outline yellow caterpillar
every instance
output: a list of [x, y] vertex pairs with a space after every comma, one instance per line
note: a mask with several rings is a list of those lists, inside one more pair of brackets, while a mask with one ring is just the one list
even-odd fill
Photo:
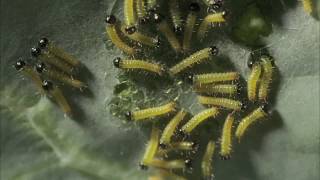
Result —
[[258, 97], [260, 101], [267, 101], [268, 93], [270, 86], [271, 80], [272, 82], [273, 68], [273, 60], [271, 57], [265, 56], [263, 56], [259, 59], [261, 59], [261, 63], [263, 71], [263, 73], [260, 81], [260, 85], [258, 91]]
[[209, 105], [217, 106], [221, 107], [238, 111], [241, 110], [241, 109], [243, 106], [242, 102], [239, 102], [241, 101], [225, 98], [210, 97], [206, 96], [198, 96], [198, 101], [200, 104]]
[[234, 111], [227, 116], [227, 117], [224, 123], [221, 138], [220, 155], [221, 159], [225, 160], [230, 159], [231, 155], [232, 145], [232, 130], [234, 119]]
[[201, 11], [200, 10], [200, 7], [198, 3], [191, 3], [189, 6], [189, 10], [190, 12], [187, 17], [185, 25], [184, 35], [183, 42], [183, 51], [186, 52], [190, 50], [190, 46], [192, 38], [192, 34], [194, 29], [194, 27], [196, 23], [197, 16], [197, 12]]
[[225, 22], [226, 11], [222, 11], [224, 12], [215, 13], [207, 15], [204, 19], [200, 25], [199, 30], [198, 28], [197, 36], [200, 40], [204, 39], [206, 33], [208, 28], [209, 24], [214, 23], [221, 23]]
[[158, 150], [159, 139], [160, 131], [160, 130], [153, 125], [152, 127], [151, 136], [150, 134], [150, 139], [146, 147], [146, 149], [142, 159], [139, 165], [141, 168], [142, 169], [147, 169], [147, 165], [153, 160]]
[[150, 72], [155, 73], [161, 76], [162, 74], [163, 76], [164, 69], [163, 67], [157, 64], [155, 64], [141, 60], [124, 60], [118, 57], [119, 58], [115, 58], [113, 62], [115, 67], [128, 70], [139, 69], [141, 69]]
[[177, 74], [198, 63], [199, 63], [204, 60], [209, 58], [212, 55], [217, 55], [218, 53], [218, 48], [214, 46], [208, 48], [206, 48], [196, 52], [188, 57], [184, 59], [179, 63], [175, 65], [169, 69], [169, 72], [172, 76]]
[[190, 75], [188, 76], [189, 80], [195, 84], [200, 84], [198, 85], [213, 83], [220, 82], [233, 81], [238, 80], [240, 76], [238, 72], [227, 72], [225, 73], [210, 73], [195, 75]]
[[212, 161], [215, 150], [215, 142], [213, 141], [209, 141], [207, 145], [206, 150], [202, 159], [201, 165], [202, 173], [203, 176], [205, 180], [208, 180], [213, 178], [214, 177], [213, 172]]
[[267, 117], [266, 106], [261, 106], [252, 112], [242, 119], [236, 130], [235, 135], [239, 142], [242, 138], [244, 134], [247, 130], [249, 126], [250, 126], [254, 123], [260, 119]]
[[170, 102], [166, 104], [158, 107], [149, 108], [136, 111], [128, 112], [126, 114], [127, 119], [130, 120], [138, 121], [141, 120], [158, 116], [167, 114], [168, 113], [176, 110], [176, 106], [177, 106], [175, 102]]

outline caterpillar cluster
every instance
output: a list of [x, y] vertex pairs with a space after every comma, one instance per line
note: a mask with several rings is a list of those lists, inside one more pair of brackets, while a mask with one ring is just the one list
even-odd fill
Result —
[[[273, 76], [274, 62], [272, 57], [266, 54], [251, 59], [248, 63], [251, 73], [248, 79], [247, 88], [248, 101], [240, 98], [243, 93], [240, 83], [240, 74], [236, 72], [215, 72], [199, 74], [190, 74], [188, 70], [200, 63], [204, 62], [212, 57], [217, 57], [219, 51], [216, 45], [192, 52], [193, 38], [201, 42], [205, 37], [212, 25], [221, 25], [228, 21], [228, 13], [223, 8], [224, 0], [203, 0], [203, 5], [192, 1], [186, 9], [180, 0], [168, 1], [164, 1], [124, 0], [124, 24], [113, 15], [108, 14], [105, 20], [106, 24], [106, 34], [114, 45], [126, 54], [128, 58], [115, 58], [113, 62], [115, 67], [125, 70], [143, 71], [162, 77], [166, 76], [174, 79], [179, 78], [183, 75], [187, 75], [186, 81], [192, 84], [194, 92], [198, 94], [198, 103], [203, 105], [207, 108], [192, 117], [187, 118], [190, 113], [185, 109], [179, 106], [175, 99], [152, 107], [125, 112], [127, 120], [135, 122], [153, 122], [150, 138], [148, 142], [143, 156], [139, 164], [142, 170], [151, 167], [157, 170], [158, 174], [149, 179], [164, 178], [186, 179], [181, 176], [185, 171], [197, 167], [192, 167], [192, 160], [198, 152], [199, 143], [186, 140], [192, 137], [193, 131], [210, 119], [217, 119], [224, 111], [228, 112], [218, 141], [211, 139], [208, 143], [202, 159], [201, 167], [204, 179], [211, 179], [213, 175], [212, 161], [215, 154], [216, 146], [220, 146], [219, 153], [221, 159], [226, 160], [231, 158], [233, 142], [233, 137], [237, 138], [239, 142], [252, 124], [269, 116], [267, 108], [269, 91]], [[167, 40], [172, 49], [181, 60], [174, 65], [169, 66], [161, 62], [144, 58], [144, 54], [150, 47], [156, 50], [162, 47], [164, 40]], [[160, 117], [164, 118], [173, 115], [162, 131], [155, 119]], [[143, 32], [146, 26], [150, 29], [154, 28], [163, 35], [163, 39]], [[169, 12], [170, 17], [164, 17], [160, 12], [161, 7]], [[200, 17], [199, 11], [207, 8], [207, 15]], [[171, 153], [189, 151], [178, 155], [172, 159]], [[248, 104], [251, 100], [253, 105], [252, 110], [248, 113]], [[238, 120], [237, 120], [244, 113], [248, 114]], [[181, 14], [187, 14], [185, 20]], [[188, 9], [187, 13], [182, 11]]]
[[45, 37], [42, 37], [38, 42], [37, 46], [31, 48], [31, 54], [32, 58], [25, 60], [23, 58], [19, 58], [14, 65], [14, 67], [17, 71], [30, 78], [37, 87], [41, 95], [46, 95], [54, 100], [59, 106], [65, 115], [72, 116], [72, 109], [69, 103], [64, 95], [62, 90], [59, 84], [64, 85], [78, 89], [82, 91], [88, 86], [80, 80], [73, 78], [77, 74], [76, 70], [80, 68], [81, 64], [77, 59], [68, 53], [64, 50], [55, 45], [55, 44]]

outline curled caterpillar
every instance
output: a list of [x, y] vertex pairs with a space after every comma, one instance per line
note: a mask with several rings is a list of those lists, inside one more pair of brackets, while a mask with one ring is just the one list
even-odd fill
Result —
[[211, 55], [215, 55], [214, 56], [218, 54], [218, 48], [215, 46], [210, 46], [212, 47], [202, 49], [202, 50], [196, 52], [188, 57], [184, 59], [179, 63], [175, 65], [169, 69], [169, 73], [173, 76], [185, 70], [190, 67], [194, 66], [195, 64], [199, 63], [204, 60], [208, 59]]
[[14, 64], [14, 68], [18, 71], [21, 72], [25, 75], [31, 78], [32, 80], [39, 90], [41, 94], [45, 94], [45, 93], [42, 87], [42, 80], [40, 76], [35, 72], [31, 66], [26, 64], [26, 62], [21, 59], [17, 59], [19, 60]]
[[238, 72], [227, 72], [225, 73], [210, 73], [195, 75], [189, 75], [188, 77], [189, 81], [195, 84], [201, 85], [204, 84], [215, 83], [220, 82], [233, 81], [238, 80], [240, 76]]
[[235, 100], [226, 98], [209, 97], [207, 96], [198, 96], [198, 101], [200, 104], [209, 105], [217, 106], [221, 107], [238, 111], [242, 109], [244, 106], [244, 104], [240, 101]]
[[239, 142], [242, 138], [244, 134], [247, 130], [249, 126], [250, 126], [254, 123], [263, 118], [267, 117], [268, 113], [267, 114], [267, 109], [265, 105], [262, 106], [256, 109], [252, 112], [242, 119], [236, 130], [235, 135]]
[[226, 14], [227, 15], [226, 11], [221, 11], [223, 12], [215, 13], [207, 15], [201, 23], [197, 33], [198, 40], [199, 38], [200, 40], [204, 39], [206, 33], [208, 28], [209, 24], [214, 23], [222, 23], [226, 21], [225, 18]]
[[130, 70], [137, 69], [141, 69], [150, 72], [155, 73], [161, 76], [162, 74], [163, 76], [164, 69], [163, 67], [157, 64], [152, 63], [141, 60], [124, 60], [118, 57], [119, 58], [115, 58], [113, 62], [114, 66], [118, 68]]
[[270, 87], [271, 81], [272, 83], [273, 69], [273, 58], [265, 55], [260, 58], [261, 59], [261, 63], [263, 71], [262, 76], [260, 81], [260, 85], [258, 91], [258, 98], [261, 102], [262, 101], [266, 102], [268, 97], [268, 92]]
[[194, 130], [198, 125], [206, 120], [210, 117], [216, 117], [219, 113], [219, 111], [215, 108], [208, 108], [210, 109], [206, 109], [201, 112], [197, 114], [193, 117], [182, 127], [180, 131], [185, 134], [190, 134], [192, 130]]
[[41, 61], [52, 65], [56, 67], [60, 70], [68, 74], [73, 74], [74, 70], [74, 68], [72, 66], [65, 62], [57, 58], [56, 57], [44, 52], [39, 48], [38, 47], [35, 47], [31, 48], [31, 55], [36, 58], [40, 59]]
[[183, 120], [187, 113], [184, 109], [182, 109], [172, 118], [163, 131], [162, 135], [160, 139], [160, 147], [164, 148], [165, 147], [169, 144], [170, 144], [172, 136], [173, 136], [176, 129], [180, 122]]
[[166, 104], [161, 106], [150, 108], [140, 110], [136, 111], [130, 111], [125, 114], [126, 118], [129, 120], [137, 121], [149, 118], [152, 118], [157, 116], [164, 115], [171, 112], [176, 110], [176, 106], [177, 106], [175, 102], [170, 102]]
[[212, 161], [215, 150], [215, 142], [213, 141], [209, 141], [207, 145], [206, 150], [203, 156], [201, 164], [202, 174], [205, 180], [209, 180], [213, 178], [214, 177], [213, 172]]
[[72, 112], [71, 108], [69, 104], [59, 87], [55, 86], [52, 82], [47, 80], [43, 80], [42, 85], [42, 87], [44, 90], [45, 91], [51, 95], [58, 104], [62, 110], [65, 114], [65, 115], [72, 116]]
[[[116, 25], [117, 21], [116, 17], [112, 15], [108, 15], [105, 20], [107, 24], [106, 29], [106, 31], [109, 37], [113, 44], [121, 50], [129, 55], [134, 55], [136, 52], [136, 50], [128, 45], [120, 38], [119, 33], [118, 35], [119, 30]], [[131, 31], [127, 34], [132, 34]]]
[[171, 46], [175, 51], [176, 52], [180, 52], [182, 49], [179, 41], [174, 33], [169, 26], [167, 21], [160, 16], [162, 15], [155, 13], [153, 16], [159, 30], [164, 34]]
[[237, 85], [233, 84], [206, 84], [202, 85], [198, 84], [195, 84], [193, 87], [194, 91], [199, 93], [214, 94], [225, 94], [231, 96], [232, 96], [238, 93], [239, 94], [240, 89]]
[[37, 72], [46, 76], [52, 79], [58, 80], [69, 85], [79, 89], [82, 89], [87, 87], [87, 85], [79, 80], [75, 79], [72, 78], [61, 72], [57, 71], [53, 69], [48, 69], [44, 63], [38, 63], [35, 68]]
[[222, 132], [221, 136], [220, 151], [220, 155], [221, 159], [225, 160], [230, 159], [231, 155], [232, 145], [232, 130], [234, 119], [234, 112], [233, 112], [229, 114], [228, 115], [224, 123]]
[[255, 101], [257, 97], [257, 89], [259, 80], [262, 72], [262, 68], [260, 63], [258, 62], [256, 62], [251, 65], [248, 66], [251, 68], [251, 72], [248, 78], [247, 87], [247, 95], [249, 100], [251, 101]]
[[154, 158], [158, 150], [159, 138], [160, 134], [160, 130], [154, 126], [153, 124], [152, 129], [149, 142], [147, 144], [146, 149], [144, 153], [143, 157], [139, 165], [141, 169], [147, 169], [147, 168], [149, 164]]
[[191, 3], [189, 6], [189, 10], [190, 12], [187, 17], [185, 25], [184, 35], [183, 40], [183, 51], [186, 52], [190, 50], [190, 46], [192, 38], [192, 34], [194, 29], [195, 23], [196, 25], [197, 14], [200, 10], [200, 7], [198, 3]]
[[80, 65], [80, 61], [79, 61], [74, 57], [60, 48], [55, 45], [45, 37], [39, 40], [38, 45], [41, 49], [45, 49], [46, 48], [49, 52], [50, 53], [57, 57], [58, 57], [63, 60], [67, 63], [75, 67]]

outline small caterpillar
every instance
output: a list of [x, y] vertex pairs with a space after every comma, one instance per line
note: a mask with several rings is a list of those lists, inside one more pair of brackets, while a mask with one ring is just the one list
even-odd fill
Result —
[[37, 72], [46, 76], [53, 79], [58, 80], [62, 82], [67, 84], [76, 88], [82, 89], [87, 87], [87, 85], [79, 80], [73, 79], [61, 72], [57, 71], [53, 69], [48, 69], [44, 63], [40, 63], [36, 64], [35, 68]]
[[238, 93], [239, 94], [240, 89], [237, 85], [233, 84], [206, 84], [202, 85], [196, 84], [193, 87], [194, 91], [198, 93], [215, 94], [225, 94], [231, 96], [232, 96]]
[[201, 23], [197, 33], [198, 40], [199, 38], [200, 40], [204, 39], [206, 33], [208, 28], [209, 24], [214, 23], [222, 23], [226, 21], [225, 18], [226, 14], [227, 15], [226, 11], [221, 11], [223, 12], [215, 13], [207, 15]]
[[168, 156], [166, 155], [173, 151], [188, 151], [194, 153], [198, 150], [199, 144], [189, 141], [183, 141], [179, 142], [175, 142], [168, 145], [166, 145], [165, 150], [163, 146], [162, 148], [160, 143], [160, 148], [157, 153], [157, 156], [161, 157]]
[[166, 20], [162, 18], [160, 14], [156, 14], [155, 12], [154, 16], [154, 20], [156, 23], [159, 30], [164, 34], [171, 46], [175, 51], [176, 52], [180, 52], [182, 49], [179, 41], [174, 33], [169, 26]]
[[225, 160], [230, 159], [231, 155], [232, 145], [232, 130], [234, 119], [234, 111], [227, 116], [227, 117], [224, 123], [222, 132], [221, 137], [221, 142], [220, 155], [221, 159]]
[[[132, 33], [124, 33], [127, 37], [133, 40], [138, 42], [139, 43], [152, 47], [158, 47], [160, 45], [160, 41], [159, 38], [150, 37], [141, 33], [137, 31], [136, 31]], [[126, 28], [123, 24], [121, 27], [121, 31], [123, 32], [127, 32]]]
[[126, 28], [127, 32], [130, 33], [134, 27], [135, 30], [136, 18], [135, 9], [135, 5], [134, 0], [124, 0], [124, 15], [125, 23], [127, 27]]
[[182, 127], [180, 131], [185, 134], [186, 133], [190, 134], [192, 130], [196, 128], [200, 123], [206, 120], [210, 117], [215, 117], [219, 114], [219, 110], [218, 112], [217, 108], [211, 107], [213, 108], [206, 109], [201, 112], [197, 114], [193, 117]]
[[187, 113], [184, 109], [182, 109], [172, 118], [163, 131], [162, 135], [160, 139], [160, 147], [164, 148], [169, 144], [170, 144], [172, 136], [173, 136], [176, 129], [180, 122], [183, 120]]
[[258, 82], [260, 78], [262, 70], [261, 65], [259, 62], [255, 62], [255, 63], [248, 66], [251, 68], [251, 72], [248, 78], [247, 87], [247, 95], [249, 100], [251, 101], [255, 101], [257, 97], [257, 90]]
[[52, 95], [55, 100], [59, 105], [62, 110], [65, 114], [65, 115], [72, 116], [72, 113], [71, 108], [69, 104], [63, 94], [59, 87], [55, 86], [52, 82], [47, 80], [43, 80], [42, 84], [42, 88], [51, 95]]
[[173, 76], [179, 73], [196, 64], [199, 63], [204, 60], [209, 58], [212, 55], [217, 55], [218, 53], [218, 49], [216, 46], [212, 46], [208, 48], [206, 48], [196, 52], [188, 57], [184, 59], [179, 63], [175, 65], [169, 69], [169, 73]]
[[211, 73], [195, 75], [190, 75], [189, 74], [188, 79], [195, 84], [200, 84], [198, 85], [205, 84], [214, 83], [218, 82], [233, 81], [238, 80], [240, 76], [238, 72], [228, 72], [224, 73]]
[[31, 66], [26, 64], [26, 62], [21, 59], [20, 59], [14, 64], [14, 68], [18, 71], [21, 72], [25, 75], [30, 77], [35, 84], [39, 90], [41, 94], [45, 94], [45, 93], [42, 87], [42, 80], [40, 76], [35, 72]]
[[242, 109], [244, 106], [245, 105], [241, 102], [236, 100], [225, 98], [210, 97], [206, 96], [198, 96], [198, 101], [200, 104], [209, 105], [217, 106], [221, 107], [238, 111]]
[[150, 139], [146, 147], [146, 149], [142, 159], [139, 165], [141, 169], [147, 169], [147, 165], [152, 161], [158, 150], [159, 138], [160, 134], [160, 130], [153, 125], [152, 127], [151, 136], [150, 134]]
[[157, 64], [152, 63], [141, 60], [124, 60], [119, 57], [118, 57], [113, 60], [113, 62], [114, 66], [118, 68], [130, 70], [131, 69], [140, 69], [151, 72], [155, 73], [161, 76], [164, 72], [164, 68], [161, 66]]
[[171, 15], [171, 17], [174, 27], [174, 32], [178, 33], [182, 32], [183, 28], [182, 20], [179, 4], [178, 0], [170, 0], [169, 3], [169, 11]]
[[183, 51], [186, 52], [190, 50], [190, 45], [191, 43], [193, 30], [196, 22], [197, 16], [197, 12], [201, 11], [200, 10], [200, 7], [198, 3], [191, 3], [189, 6], [189, 10], [190, 12], [187, 17], [185, 25], [185, 28], [183, 42]]
[[50, 41], [46, 38], [44, 37], [39, 40], [38, 45], [41, 49], [45, 49], [46, 48], [49, 52], [50, 53], [59, 58], [63, 60], [67, 63], [75, 67], [80, 65], [80, 61], [79, 61], [74, 57], [68, 53], [66, 52], [62, 49], [56, 46]]
[[268, 93], [270, 85], [272, 80], [273, 70], [273, 58], [268, 56], [263, 56], [259, 59], [261, 59], [261, 61], [263, 72], [262, 77], [260, 81], [260, 85], [258, 91], [258, 99], [261, 101], [267, 101]]
[[215, 150], [215, 142], [213, 141], [209, 141], [207, 145], [206, 150], [202, 159], [201, 165], [202, 173], [203, 176], [205, 180], [211, 180], [214, 176], [213, 172], [212, 161]]
[[150, 108], [140, 110], [136, 111], [130, 111], [125, 114], [126, 118], [129, 120], [137, 121], [142, 120], [148, 118], [152, 118], [157, 116], [164, 115], [171, 112], [176, 110], [176, 106], [177, 106], [175, 102], [170, 102], [166, 104], [161, 106]]
[[252, 112], [242, 119], [236, 130], [235, 135], [239, 142], [242, 138], [244, 134], [247, 130], [249, 126], [250, 126], [254, 123], [260, 119], [267, 117], [268, 113], [266, 112], [266, 108], [267, 109], [265, 105], [263, 105], [256, 109]]
[[148, 166], [157, 167], [155, 168], [169, 169], [167, 170], [176, 169], [182, 169], [191, 168], [191, 160], [188, 159], [186, 160], [179, 159], [166, 161], [164, 160], [157, 159], [153, 159], [147, 163]]
[[313, 7], [312, 0], [302, 0], [303, 7], [305, 12], [309, 14], [311, 14], [313, 10]]
[[138, 18], [140, 23], [145, 24], [148, 20], [146, 9], [146, 4], [145, 0], [136, 0], [136, 8], [137, 16]]
[[120, 37], [118, 33], [118, 29], [116, 25], [116, 21], [117, 21], [116, 17], [112, 15], [108, 15], [105, 20], [107, 24], [106, 29], [106, 31], [110, 39], [116, 47], [117, 47], [126, 53], [130, 55], [132, 55], [136, 53], [136, 50], [125, 43]]
[[64, 72], [68, 74], [73, 74], [74, 68], [70, 65], [65, 62], [58, 59], [54, 56], [52, 56], [47, 53], [42, 52], [40, 48], [32, 47], [31, 50], [31, 55], [34, 57], [38, 58], [42, 61], [46, 63], [50, 64], [56, 67]]

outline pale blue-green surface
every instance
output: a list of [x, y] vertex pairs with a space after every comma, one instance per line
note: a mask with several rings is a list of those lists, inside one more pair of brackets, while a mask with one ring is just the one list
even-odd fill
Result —
[[[108, 41], [105, 46], [104, 22], [105, 13], [121, 14], [121, 1], [103, 0], [94, 0], [90, 1], [80, 0], [67, 1], [31, 0], [27, 1], [19, 0], [12, 1], [5, 0], [1, 2], [1, 70], [0, 91], [1, 145], [0, 174], [1, 180], [74, 179], [80, 180], [95, 179], [126, 179], [139, 180], [147, 178], [148, 172], [140, 171], [137, 166], [149, 135], [138, 124], [126, 123], [111, 115], [108, 104], [112, 98], [113, 88], [118, 82], [116, 78], [118, 70], [113, 67], [112, 59], [122, 54]], [[221, 161], [216, 158], [214, 162], [216, 179], [253, 180], [314, 180], [319, 179], [320, 134], [319, 107], [319, 40], [319, 21], [304, 12], [299, 2], [293, 6], [280, 7], [282, 13], [276, 19], [282, 23], [273, 23], [273, 33], [264, 39], [276, 61], [279, 72], [279, 81], [273, 107], [274, 113], [271, 119], [254, 127], [241, 144], [234, 147], [233, 158], [229, 161]], [[48, 36], [61, 46], [76, 56], [88, 69], [92, 76], [88, 81], [93, 95], [89, 96], [69, 92], [69, 97], [82, 113], [74, 121], [64, 117], [60, 110], [46, 98], [41, 98], [33, 85], [14, 70], [11, 66], [19, 56], [29, 56], [29, 48], [43, 35]], [[228, 57], [238, 71], [245, 77], [249, 73], [245, 63], [249, 55], [248, 49], [232, 41], [226, 36], [215, 42], [223, 55]], [[195, 105], [195, 98], [182, 95], [181, 100], [186, 104]], [[197, 113], [199, 106], [190, 106], [190, 112]], [[82, 77], [89, 76], [90, 73], [83, 73]], [[320, 3], [316, 8], [320, 13]], [[192, 179], [201, 179], [198, 175]]]

